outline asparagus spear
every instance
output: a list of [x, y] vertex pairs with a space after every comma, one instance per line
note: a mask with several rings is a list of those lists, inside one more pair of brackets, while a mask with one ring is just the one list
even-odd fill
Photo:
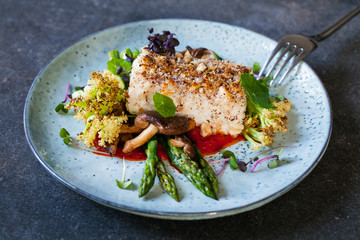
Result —
[[161, 185], [166, 192], [173, 198], [177, 201], [179, 202], [179, 199], [177, 190], [174, 179], [173, 178], [166, 170], [164, 164], [160, 159], [157, 164], [157, 175], [161, 183]]
[[172, 146], [169, 142], [170, 138], [169, 136], [165, 136], [160, 138], [160, 140], [164, 148], [171, 160], [172, 164], [180, 170], [189, 181], [205, 195], [214, 199], [217, 199], [216, 193], [211, 185], [208, 181], [206, 176], [195, 161], [191, 160], [191, 158], [184, 153], [182, 149]]
[[147, 157], [143, 174], [138, 190], [139, 197], [141, 197], [148, 193], [154, 184], [154, 182], [156, 174], [156, 166], [159, 160], [157, 156], [157, 151], [158, 141], [153, 139], [148, 142], [146, 151]]
[[211, 167], [208, 163], [203, 157], [201, 153], [197, 147], [195, 145], [194, 147], [196, 159], [198, 162], [204, 173], [208, 179], [209, 182], [213, 188], [215, 192], [217, 192], [219, 191], [218, 180], [215, 173]]

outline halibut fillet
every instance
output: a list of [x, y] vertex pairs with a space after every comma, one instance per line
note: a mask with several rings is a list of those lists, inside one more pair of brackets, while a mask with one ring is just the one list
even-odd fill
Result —
[[188, 117], [195, 120], [197, 126], [201, 126], [201, 135], [206, 136], [219, 133], [236, 136], [242, 133], [246, 107], [246, 92], [240, 85], [240, 75], [243, 73], [253, 72], [251, 68], [231, 62], [209, 58], [203, 59], [194, 58], [187, 50], [184, 54], [178, 53], [174, 56], [168, 56], [162, 55], [143, 49], [142, 53], [137, 57], [133, 63], [131, 77], [128, 92], [127, 105], [128, 111], [133, 114], [138, 114], [144, 111], [154, 111], [153, 95], [157, 92], [170, 97], [174, 102], [177, 108], [176, 114]]

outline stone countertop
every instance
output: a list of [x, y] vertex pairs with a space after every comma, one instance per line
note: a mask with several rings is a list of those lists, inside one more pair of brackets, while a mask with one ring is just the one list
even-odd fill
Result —
[[358, 5], [360, 1], [322, 0], [317, 1], [307, 0], [299, 1], [275, 0], [243, 1], [239, 0], [227, 1], [210, 0], [186, 1], [167, 0], [151, 1], [134, 0], [130, 1], [71, 0], [53, 1], [40, 0], [26, 1], [0, 0], [0, 68], [3, 73], [0, 77], [0, 108], [3, 112], [0, 117], [0, 188], [0, 239], [223, 239], [360, 239], [360, 149], [357, 145], [360, 138], [360, 102], [359, 98], [360, 86], [360, 15], [328, 39], [321, 43], [319, 48], [305, 60], [317, 73], [322, 80], [329, 94], [333, 110], [333, 132], [327, 151], [314, 171], [294, 189], [263, 207], [237, 215], [217, 219], [198, 221], [168, 221], [143, 217], [119, 211], [103, 206], [76, 193], [59, 182], [46, 171], [32, 153], [25, 138], [23, 127], [23, 111], [26, 95], [37, 73], [62, 50], [87, 35], [106, 28], [134, 21], [163, 18], [182, 18], [201, 19], [228, 23], [249, 29], [275, 39], [290, 33], [302, 33], [310, 35], [321, 31]]

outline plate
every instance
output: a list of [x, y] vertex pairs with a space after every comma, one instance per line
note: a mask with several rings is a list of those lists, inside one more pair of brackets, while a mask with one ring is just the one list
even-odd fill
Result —
[[[166, 29], [175, 33], [180, 42], [179, 50], [185, 49], [186, 45], [194, 47], [206, 47], [213, 50], [225, 59], [251, 66], [256, 61], [263, 63], [276, 44], [276, 42], [264, 36], [242, 28], [225, 24], [207, 21], [174, 19], [157, 20], [136, 22], [110, 28], [86, 37], [62, 52], [51, 61], [36, 77], [27, 96], [24, 112], [24, 124], [27, 140], [33, 152], [40, 162], [56, 179], [77, 192], [101, 204], [131, 213], [165, 219], [204, 219], [232, 215], [260, 207], [288, 191], [308, 175], [322, 157], [329, 141], [332, 125], [332, 114], [328, 95], [321, 81], [312, 69], [305, 63], [301, 64], [289, 79], [277, 92], [291, 99], [293, 106], [288, 115], [288, 131], [277, 135], [273, 146], [294, 145], [298, 148], [284, 150], [282, 158], [290, 162], [275, 169], [268, 169], [265, 165], [258, 168], [254, 173], [234, 171], [228, 167], [220, 179], [219, 201], [213, 200], [205, 196], [196, 189], [181, 175], [167, 165], [167, 169], [174, 177], [178, 187], [181, 202], [177, 202], [163, 192], [157, 179], [152, 190], [145, 197], [138, 199], [137, 190], [121, 190], [116, 185], [115, 179], [121, 179], [123, 168], [121, 159], [100, 156], [64, 145], [58, 131], [64, 126], [73, 136], [82, 131], [83, 123], [75, 120], [71, 114], [56, 114], [53, 108], [63, 100], [67, 83], [77, 86], [83, 86], [89, 78], [91, 71], [101, 71], [106, 68], [107, 54], [112, 49], [122, 50], [128, 47], [141, 47], [147, 45], [148, 28], [153, 27], [156, 33]], [[137, 186], [141, 177], [144, 165], [143, 161], [138, 162], [126, 161], [126, 178], [130, 178]], [[249, 142], [241, 142], [229, 148], [236, 153], [238, 159], [247, 161], [257, 153], [249, 149]], [[218, 154], [207, 158], [210, 159], [219, 158]], [[216, 171], [221, 166], [214, 166]]]

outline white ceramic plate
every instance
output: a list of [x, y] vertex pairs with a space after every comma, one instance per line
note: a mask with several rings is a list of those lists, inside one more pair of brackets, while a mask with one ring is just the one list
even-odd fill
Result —
[[[131, 23], [107, 29], [89, 36], [63, 51], [44, 68], [35, 79], [28, 94], [24, 111], [24, 122], [26, 135], [31, 149], [42, 164], [55, 178], [77, 192], [99, 203], [121, 210], [141, 215], [169, 219], [204, 219], [230, 215], [250, 210], [263, 205], [285, 193], [306, 177], [319, 161], [327, 146], [330, 136], [332, 124], [332, 114], [328, 96], [320, 80], [315, 73], [306, 63], [302, 64], [288, 81], [277, 92], [291, 99], [293, 106], [288, 116], [288, 132], [278, 135], [273, 146], [294, 145], [298, 148], [283, 151], [282, 158], [292, 162], [275, 169], [269, 169], [264, 165], [259, 167], [255, 173], [234, 171], [228, 167], [220, 179], [219, 201], [206, 197], [182, 176], [166, 165], [174, 177], [178, 187], [181, 202], [179, 203], [163, 192], [157, 179], [152, 190], [143, 198], [139, 199], [136, 190], [121, 190], [116, 185], [115, 179], [120, 179], [122, 175], [122, 163], [120, 159], [100, 156], [64, 145], [58, 131], [64, 126], [73, 136], [83, 130], [83, 123], [75, 121], [72, 115], [55, 114], [54, 107], [63, 100], [67, 82], [79, 87], [86, 84], [91, 72], [106, 69], [107, 53], [113, 49], [123, 50], [128, 47], [141, 47], [147, 44], [148, 28], [153, 27], [155, 31], [169, 30], [175, 33], [181, 44], [177, 49], [182, 50], [188, 45], [194, 47], [206, 47], [213, 50], [225, 59], [252, 66], [255, 61], [263, 63], [276, 44], [276, 42], [264, 36], [242, 28], [219, 23], [195, 20], [167, 19]], [[143, 171], [144, 162], [128, 162], [126, 178], [130, 178], [137, 186]], [[256, 154], [249, 149], [249, 142], [241, 142], [229, 148], [236, 153], [237, 159], [248, 160]], [[220, 156], [213, 156], [207, 159], [217, 158]], [[221, 166], [214, 166], [216, 171]]]

